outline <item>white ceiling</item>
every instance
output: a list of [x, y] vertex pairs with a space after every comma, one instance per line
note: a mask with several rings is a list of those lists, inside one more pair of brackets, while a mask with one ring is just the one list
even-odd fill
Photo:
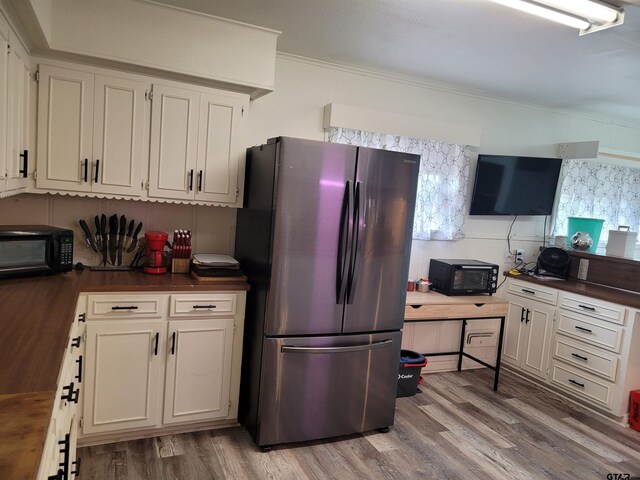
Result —
[[570, 109], [601, 114], [610, 119], [625, 119], [640, 122], [640, 0], [615, 1], [626, 8], [625, 24], [581, 37], [576, 30], [525, 14], [486, 0], [161, 0], [159, 2], [282, 31], [278, 41], [278, 51], [345, 65], [410, 77], [455, 88], [562, 109]]

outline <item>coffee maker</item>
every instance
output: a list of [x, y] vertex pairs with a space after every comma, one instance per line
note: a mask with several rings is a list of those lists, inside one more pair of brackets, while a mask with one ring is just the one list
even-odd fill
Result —
[[154, 231], [149, 231], [145, 233], [146, 247], [146, 260], [143, 267], [143, 272], [151, 274], [162, 274], [166, 273], [169, 254], [163, 250], [168, 239], [168, 234], [164, 232]]

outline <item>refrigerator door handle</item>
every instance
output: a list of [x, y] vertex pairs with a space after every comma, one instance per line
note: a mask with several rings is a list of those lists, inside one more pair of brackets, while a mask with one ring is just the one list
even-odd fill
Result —
[[357, 284], [360, 265], [360, 255], [359, 255], [364, 237], [364, 228], [365, 222], [364, 215], [365, 209], [364, 198], [364, 194], [362, 186], [362, 182], [356, 182], [355, 191], [355, 206], [353, 228], [351, 261], [349, 267], [349, 286], [347, 296], [346, 303], [352, 304], [354, 299], [355, 289]]
[[303, 347], [284, 345], [280, 348], [282, 353], [316, 353], [320, 354], [327, 353], [340, 353], [370, 350], [391, 346], [393, 343], [393, 339], [388, 339], [383, 341], [369, 344], [338, 347]]
[[341, 212], [338, 252], [336, 275], [336, 304], [343, 304], [346, 298], [348, 281], [348, 270], [350, 263], [350, 259], [353, 225], [353, 190], [349, 181], [346, 182]]

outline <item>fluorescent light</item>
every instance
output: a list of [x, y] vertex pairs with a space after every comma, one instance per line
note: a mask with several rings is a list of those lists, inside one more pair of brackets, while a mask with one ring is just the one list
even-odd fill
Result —
[[491, 1], [543, 18], [575, 28], [579, 29], [581, 35], [622, 24], [624, 20], [624, 10], [604, 3], [597, 0], [491, 0]]
[[571, 13], [584, 18], [596, 21], [599, 23], [605, 23], [614, 22], [618, 17], [619, 13], [618, 9], [588, 0], [535, 0], [539, 3], [542, 3], [551, 7]]
[[570, 15], [564, 14], [555, 10], [551, 10], [539, 5], [521, 0], [491, 0], [491, 1], [543, 18], [575, 28], [582, 30], [589, 28], [591, 24], [588, 21], [580, 19]]

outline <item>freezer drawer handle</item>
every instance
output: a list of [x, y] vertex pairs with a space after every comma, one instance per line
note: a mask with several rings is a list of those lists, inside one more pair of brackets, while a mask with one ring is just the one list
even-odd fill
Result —
[[287, 353], [336, 353], [360, 351], [370, 350], [387, 347], [393, 343], [393, 339], [388, 339], [383, 341], [370, 344], [339, 347], [302, 347], [283, 345], [280, 352]]

